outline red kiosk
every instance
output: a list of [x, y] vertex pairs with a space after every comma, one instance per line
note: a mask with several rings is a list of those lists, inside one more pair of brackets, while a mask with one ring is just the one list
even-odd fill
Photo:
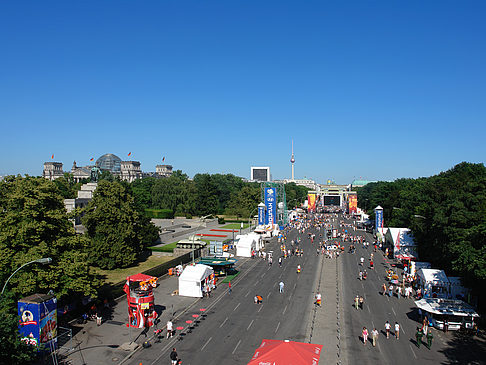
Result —
[[157, 279], [158, 278], [143, 274], [137, 274], [128, 277], [124, 287], [124, 291], [127, 295], [129, 322], [129, 327], [142, 328], [152, 326], [157, 315], [154, 308], [154, 299], [153, 290], [156, 286]]

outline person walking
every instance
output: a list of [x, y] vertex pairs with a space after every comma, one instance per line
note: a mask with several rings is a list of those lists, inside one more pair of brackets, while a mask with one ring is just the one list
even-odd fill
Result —
[[389, 290], [388, 292], [390, 299], [393, 295], [393, 285], [390, 284], [389, 288], [388, 288]]
[[279, 293], [283, 293], [284, 291], [284, 284], [282, 280], [279, 284]]
[[419, 349], [422, 342], [423, 333], [422, 331], [418, 326], [417, 331], [415, 335], [417, 346]]
[[171, 338], [173, 335], [173, 322], [169, 319], [166, 325], [167, 335], [167, 339]]
[[386, 335], [387, 339], [389, 338], [391, 326], [389, 322], [390, 321], [386, 321], [385, 326]]
[[398, 341], [399, 338], [400, 324], [399, 326], [398, 322], [395, 322], [394, 328], [395, 332], [395, 336]]
[[382, 295], [385, 296], [386, 294], [387, 288], [386, 283], [383, 283], [382, 288]]
[[279, 258], [278, 262], [280, 267], [282, 266], [282, 257], [279, 257]]
[[229, 280], [228, 285], [228, 293], [231, 294], [232, 290], [231, 280], [230, 282]]
[[360, 296], [359, 299], [359, 305], [362, 310], [363, 310], [364, 300], [363, 296]]
[[432, 330], [429, 329], [429, 330], [426, 336], [427, 340], [427, 346], [429, 350], [431, 349], [433, 337]]
[[363, 339], [363, 343], [365, 346], [368, 339], [368, 331], [366, 327], [363, 327], [362, 334]]
[[322, 301], [321, 297], [322, 299], [320, 292], [317, 292], [316, 297], [316, 305], [320, 307], [321, 307], [321, 299]]
[[376, 347], [376, 341], [378, 337], [379, 333], [377, 329], [375, 328], [374, 328], [371, 333], [372, 337], [372, 341], [373, 347]]
[[358, 309], [359, 305], [359, 297], [360, 296], [356, 295], [355, 300], [355, 308]]
[[178, 359], [178, 355], [176, 351], [176, 350], [175, 346], [172, 350], [171, 354], [170, 352], [170, 356], [171, 364], [173, 365], [177, 365]]

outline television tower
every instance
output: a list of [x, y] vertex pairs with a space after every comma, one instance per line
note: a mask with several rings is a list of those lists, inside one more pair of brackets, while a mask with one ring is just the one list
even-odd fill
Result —
[[293, 150], [293, 139], [292, 141], [292, 152], [290, 161], [291, 163], [291, 180], [294, 180], [294, 166], [295, 160]]

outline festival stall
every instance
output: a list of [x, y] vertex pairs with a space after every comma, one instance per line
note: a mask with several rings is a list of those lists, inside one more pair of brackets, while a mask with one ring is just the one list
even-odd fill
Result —
[[258, 244], [258, 239], [259, 241], [258, 235], [252, 234], [247, 234], [245, 235], [238, 235], [235, 240], [236, 252], [236, 256], [245, 257], [251, 257], [252, 251], [255, 252], [260, 248]]
[[447, 298], [449, 295], [449, 291], [450, 283], [444, 271], [436, 269], [426, 269], [422, 268], [417, 271], [417, 279], [419, 287], [422, 289], [423, 297], [426, 298], [430, 297], [435, 298]]
[[156, 313], [154, 309], [154, 297], [153, 290], [156, 286], [157, 279], [158, 278], [143, 274], [138, 274], [127, 277], [126, 285], [124, 285], [124, 291], [127, 295], [129, 322], [129, 326], [139, 328], [149, 327], [153, 325], [156, 317]]
[[211, 267], [203, 264], [198, 264], [194, 265], [188, 265], [181, 274], [179, 278], [179, 295], [183, 296], [194, 297], [202, 297], [204, 288], [209, 285], [213, 288], [214, 271]]
[[427, 315], [431, 324], [438, 329], [444, 329], [444, 322], [447, 321], [448, 325], [448, 330], [458, 330], [462, 327], [463, 328], [472, 329], [479, 316], [472, 306], [461, 300], [434, 298], [425, 298], [414, 302], [416, 306], [421, 309], [423, 313]]

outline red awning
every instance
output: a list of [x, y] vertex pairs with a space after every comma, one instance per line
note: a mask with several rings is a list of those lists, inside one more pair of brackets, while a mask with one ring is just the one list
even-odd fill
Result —
[[265, 364], [280, 365], [317, 365], [319, 362], [320, 354], [322, 350], [322, 345], [311, 344], [291, 341], [287, 340], [283, 341], [277, 340], [264, 339], [259, 347], [256, 351], [248, 365], [261, 365]]
[[127, 280], [130, 281], [134, 281], [136, 282], [141, 281], [145, 281], [149, 280], [153, 278], [155, 279], [155, 277], [147, 275], [140, 273], [138, 274], [132, 275], [127, 277]]

